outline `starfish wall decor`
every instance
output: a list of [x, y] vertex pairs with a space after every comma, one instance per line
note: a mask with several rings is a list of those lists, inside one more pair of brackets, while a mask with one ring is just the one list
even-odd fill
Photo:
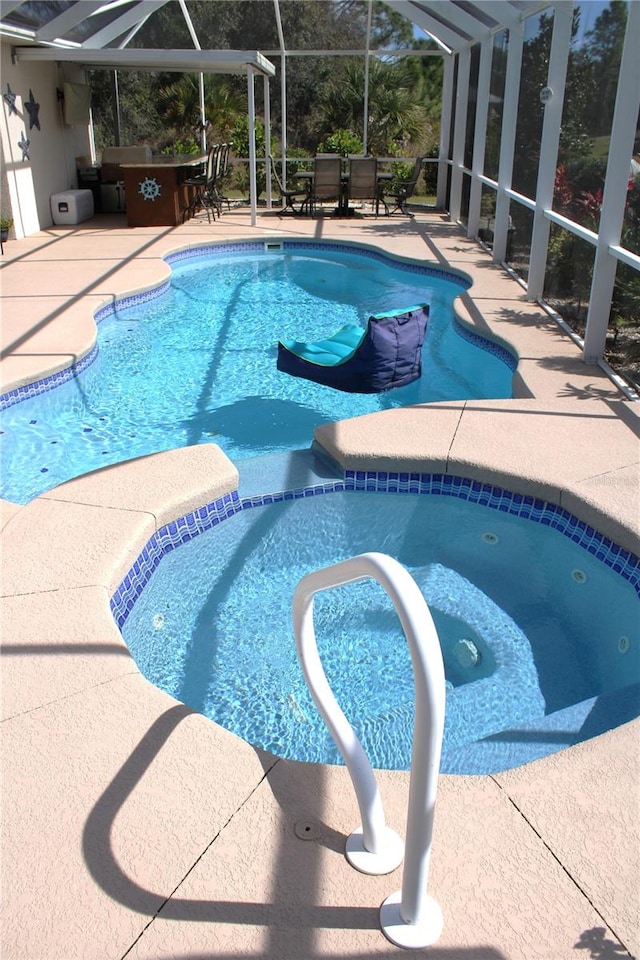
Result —
[[29, 100], [25, 102], [24, 106], [29, 116], [29, 128], [30, 130], [35, 126], [39, 131], [40, 129], [39, 114], [40, 104], [36, 102], [32, 91], [30, 88], [29, 95]]
[[8, 105], [9, 115], [13, 113], [17, 114], [18, 113], [17, 109], [15, 105], [17, 94], [13, 93], [11, 90], [9, 83], [7, 83], [7, 92], [3, 94], [3, 98]]
[[26, 161], [30, 160], [29, 154], [30, 142], [26, 137], [26, 132], [24, 132], [18, 144], [22, 152], [22, 160]]

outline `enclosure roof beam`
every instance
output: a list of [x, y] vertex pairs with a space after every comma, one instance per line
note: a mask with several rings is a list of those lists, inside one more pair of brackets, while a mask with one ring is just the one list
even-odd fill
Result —
[[100, 30], [93, 34], [81, 45], [85, 48], [101, 48], [125, 33], [166, 4], [169, 0], [142, 0], [138, 4]]
[[266, 76], [275, 76], [275, 65], [258, 51], [204, 50], [108, 49], [64, 48], [17, 46], [15, 50], [16, 60], [21, 61], [40, 61], [73, 62], [88, 67], [153, 71], [246, 74], [250, 67]]
[[37, 30], [34, 37], [39, 41], [50, 41], [60, 38], [94, 13], [104, 7], [102, 0], [87, 0], [82, 4], [75, 4]]
[[469, 36], [464, 36], [448, 27], [438, 20], [428, 15], [426, 11], [419, 10], [408, 0], [386, 0], [387, 4], [399, 13], [405, 16], [426, 32], [435, 40], [443, 43], [452, 50], [459, 50], [469, 42]]

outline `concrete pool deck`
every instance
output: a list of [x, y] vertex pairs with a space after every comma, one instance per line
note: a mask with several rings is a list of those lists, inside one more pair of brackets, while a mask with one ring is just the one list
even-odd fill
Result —
[[[22, 507], [2, 502], [2, 682], [3, 728], [2, 815], [3, 960], [73, 960], [82, 958], [311, 960], [408, 956], [385, 939], [378, 929], [378, 905], [401, 884], [401, 868], [387, 877], [367, 877], [350, 869], [342, 853], [345, 836], [358, 824], [358, 810], [345, 769], [286, 762], [251, 747], [156, 689], [139, 674], [110, 615], [109, 598], [151, 534], [165, 523], [235, 487], [236, 469], [213, 444], [130, 461], [62, 485]], [[154, 284], [168, 273], [161, 254], [186, 244], [263, 236], [336, 238], [377, 245], [391, 252], [465, 270], [475, 283], [459, 305], [463, 318], [514, 346], [520, 359], [512, 400], [447, 403], [387, 412], [316, 429], [316, 438], [342, 465], [359, 468], [402, 468], [456, 473], [555, 501], [636, 553], [640, 489], [637, 404], [627, 403], [599, 368], [582, 365], [576, 346], [490, 257], [439, 214], [338, 220], [264, 216], [253, 229], [246, 214], [234, 211], [212, 225], [199, 218], [175, 229], [127, 229], [123, 218], [104, 217], [6, 244], [2, 273], [2, 391], [56, 371], [87, 352], [94, 342], [91, 315], [104, 301]], [[429, 888], [442, 907], [446, 924], [437, 944], [417, 955], [440, 960], [552, 960], [625, 957], [640, 954], [640, 720], [521, 768], [488, 777], [440, 777]], [[382, 772], [378, 775], [390, 824], [404, 836], [409, 774]]]

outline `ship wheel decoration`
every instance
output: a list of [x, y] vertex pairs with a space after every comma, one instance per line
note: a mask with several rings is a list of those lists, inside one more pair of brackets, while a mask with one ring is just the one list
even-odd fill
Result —
[[155, 201], [158, 196], [159, 198], [161, 188], [156, 179], [154, 178], [147, 178], [140, 183], [140, 192], [145, 200]]

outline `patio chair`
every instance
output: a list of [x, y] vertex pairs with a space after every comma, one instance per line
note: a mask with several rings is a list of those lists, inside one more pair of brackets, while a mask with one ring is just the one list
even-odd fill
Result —
[[[413, 216], [406, 204], [415, 191], [418, 179], [421, 173], [424, 157], [418, 157], [415, 162], [413, 170], [409, 179], [404, 181], [396, 181], [389, 190], [384, 189], [381, 198], [384, 205], [386, 214], [390, 215], [397, 211], [408, 216]], [[386, 198], [390, 198], [394, 203], [393, 207], [390, 209]]]
[[220, 216], [222, 209], [222, 204], [226, 202], [228, 210], [230, 210], [230, 198], [225, 195], [222, 188], [222, 184], [230, 169], [230, 154], [233, 142], [221, 144], [216, 160], [216, 165], [214, 177], [211, 185], [207, 192], [209, 201], [217, 209]]
[[342, 161], [339, 155], [333, 156], [315, 156], [314, 161], [314, 172], [309, 201], [310, 210], [313, 214], [317, 203], [336, 201], [341, 207], [343, 198]]
[[370, 316], [366, 330], [355, 324], [347, 324], [328, 339], [313, 342], [278, 341], [277, 369], [290, 375], [308, 380], [346, 392], [367, 394], [385, 391], [408, 384], [422, 376], [422, 348], [428, 321], [429, 307], [426, 303], [411, 307]]
[[[270, 156], [271, 171], [277, 183], [281, 198], [282, 212], [285, 213], [289, 208], [293, 214], [302, 213], [309, 201], [309, 189], [301, 187], [292, 189], [284, 187], [275, 164], [274, 158]], [[297, 210], [295, 206], [297, 202], [301, 204]]]
[[205, 209], [210, 224], [212, 214], [215, 221], [215, 209], [219, 208], [212, 200], [210, 192], [213, 188], [221, 146], [217, 144], [209, 148], [204, 172], [199, 175], [185, 179], [182, 186], [194, 189], [193, 197], [183, 209], [182, 218], [183, 222], [188, 217], [193, 217], [199, 209]]
[[376, 216], [379, 209], [380, 190], [378, 181], [377, 158], [373, 157], [349, 157], [348, 200], [370, 200], [375, 209]]

